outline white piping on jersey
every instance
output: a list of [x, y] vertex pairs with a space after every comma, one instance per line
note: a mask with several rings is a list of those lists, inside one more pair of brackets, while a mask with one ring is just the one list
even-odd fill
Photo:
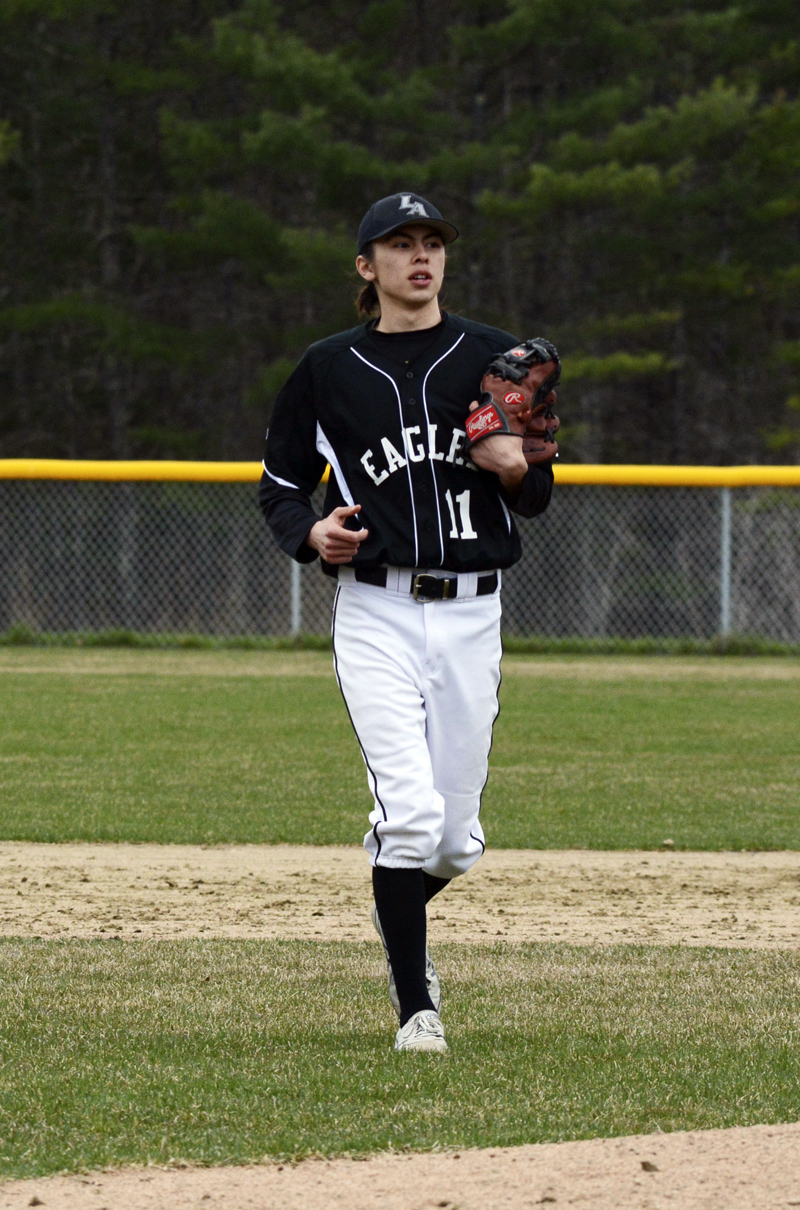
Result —
[[353, 506], [355, 501], [345, 479], [339, 462], [329, 440], [317, 421], [316, 434], [316, 449], [329, 463], [334, 474], [340, 493], [348, 506]]
[[[430, 422], [427, 405], [426, 388], [428, 378], [434, 369], [454, 350], [464, 337], [465, 333], [462, 333], [455, 342], [429, 369], [425, 375], [422, 386], [422, 401], [429, 433], [430, 433]], [[431, 458], [430, 466], [433, 479], [439, 534], [442, 566], [444, 566], [445, 558], [443, 532], [438, 483], [437, 484], [434, 462]]]
[[301, 491], [303, 490], [296, 485], [271, 473], [268, 469], [265, 462], [262, 459], [262, 466], [265, 473], [274, 481], [280, 485], [294, 490]]
[[[400, 426], [402, 434], [404, 427], [401, 396], [397, 385], [391, 375], [376, 366], [361, 355], [352, 345], [350, 349], [362, 362], [388, 379], [394, 389], [397, 400]], [[419, 565], [419, 545], [416, 512], [410, 466], [410, 460], [406, 457], [406, 465], [414, 529], [415, 551], [415, 566]]]
[[510, 513], [502, 497], [498, 493], [498, 497], [500, 501], [506, 520], [509, 534], [511, 533], [512, 523]]

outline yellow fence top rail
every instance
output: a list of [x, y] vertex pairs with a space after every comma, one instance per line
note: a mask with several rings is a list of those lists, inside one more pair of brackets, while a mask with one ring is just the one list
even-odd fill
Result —
[[38, 459], [0, 459], [0, 478], [19, 479], [114, 481], [184, 481], [207, 482], [257, 482], [262, 474], [261, 464], [254, 462], [203, 462], [156, 460], [126, 461]]
[[556, 483], [562, 484], [597, 484], [619, 486], [712, 487], [783, 486], [800, 486], [800, 466], [741, 466], [727, 467], [606, 464], [607, 465], [557, 464], [554, 469]]
[[[112, 461], [41, 459], [0, 459], [0, 479], [129, 481], [257, 482], [261, 475], [261, 464], [256, 462], [202, 462], [157, 460], [143, 461]], [[800, 487], [800, 466], [745, 466], [723, 467], [637, 465], [593, 465], [556, 463], [554, 470], [556, 483], [580, 485], [691, 487], [738, 487], [755, 486]]]

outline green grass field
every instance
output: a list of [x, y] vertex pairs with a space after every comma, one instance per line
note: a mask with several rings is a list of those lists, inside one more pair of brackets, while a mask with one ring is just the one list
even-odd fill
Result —
[[392, 1020], [376, 946], [275, 942], [5, 942], [0, 946], [0, 1175], [21, 1176], [134, 1163], [181, 1161], [223, 1164], [280, 1156], [361, 1153], [382, 1149], [487, 1146], [677, 1129], [792, 1120], [800, 1116], [799, 955], [626, 947], [598, 950], [553, 946], [443, 947], [437, 954], [447, 990], [446, 1014], [452, 1049], [445, 1057], [392, 1052]]
[[[280, 1156], [476, 1146], [794, 1120], [800, 1117], [800, 958], [797, 954], [630, 946], [596, 949], [555, 945], [437, 948], [451, 1051], [447, 1056], [396, 1055], [379, 945], [263, 941], [61, 941], [0, 939], [0, 1176], [23, 1176], [150, 1161], [224, 1164]], [[362, 762], [325, 655], [216, 652], [72, 652], [5, 650], [0, 658], [0, 839], [185, 842], [359, 842], [369, 807]], [[793, 660], [684, 661], [675, 659], [507, 662], [483, 821], [493, 846], [657, 847], [667, 835], [683, 848], [799, 848], [797, 720], [800, 715], [800, 669]]]
[[[326, 655], [126, 652], [113, 656], [39, 651], [4, 652], [0, 683], [0, 839], [117, 841], [359, 843], [370, 806], [361, 759]], [[770, 669], [770, 660], [689, 661], [693, 675], [675, 676], [681, 657], [649, 660], [652, 676], [631, 672], [643, 663], [596, 659], [590, 666], [604, 675], [574, 676], [569, 661], [541, 661], [545, 675], [525, 674], [525, 660], [508, 660], [482, 817], [489, 842], [496, 847], [648, 848], [670, 837], [680, 849], [800, 848], [800, 814], [797, 809], [800, 676], [768, 680], [754, 674]], [[292, 669], [293, 658], [308, 675], [251, 675], [277, 666]], [[794, 661], [773, 661], [784, 672]], [[81, 669], [72, 673], [54, 671], [59, 666]]]

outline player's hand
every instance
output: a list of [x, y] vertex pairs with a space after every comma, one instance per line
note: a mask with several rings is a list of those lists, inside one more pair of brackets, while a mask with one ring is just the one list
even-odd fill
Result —
[[[522, 451], [522, 437], [509, 434], [497, 434], [483, 439], [473, 446], [469, 452], [474, 463], [480, 468], [497, 474], [505, 491], [513, 496], [519, 491], [529, 468]], [[469, 412], [475, 411], [480, 405], [476, 400], [470, 404]]]
[[360, 505], [345, 507], [337, 507], [325, 518], [315, 523], [306, 539], [306, 543], [318, 552], [324, 561], [331, 564], [343, 564], [350, 563], [357, 552], [361, 543], [368, 537], [369, 531], [365, 528], [355, 531], [344, 528], [346, 519], [359, 513], [361, 509]]

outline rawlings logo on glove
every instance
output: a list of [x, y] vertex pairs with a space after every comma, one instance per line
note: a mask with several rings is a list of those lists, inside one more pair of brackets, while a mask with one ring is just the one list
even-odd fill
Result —
[[[561, 365], [555, 346], [543, 338], [533, 338], [493, 358], [482, 379], [480, 407], [466, 419], [467, 448], [490, 435], [501, 434], [521, 437], [523, 453], [529, 464], [547, 461], [556, 456], [558, 447], [554, 437], [561, 423], [552, 410], [557, 398], [554, 388], [560, 379]], [[517, 388], [509, 391], [509, 383]]]
[[470, 432], [470, 442], [473, 443], [482, 437], [486, 436], [495, 431], [508, 431], [502, 418], [494, 407], [484, 407], [470, 416], [467, 425]]

